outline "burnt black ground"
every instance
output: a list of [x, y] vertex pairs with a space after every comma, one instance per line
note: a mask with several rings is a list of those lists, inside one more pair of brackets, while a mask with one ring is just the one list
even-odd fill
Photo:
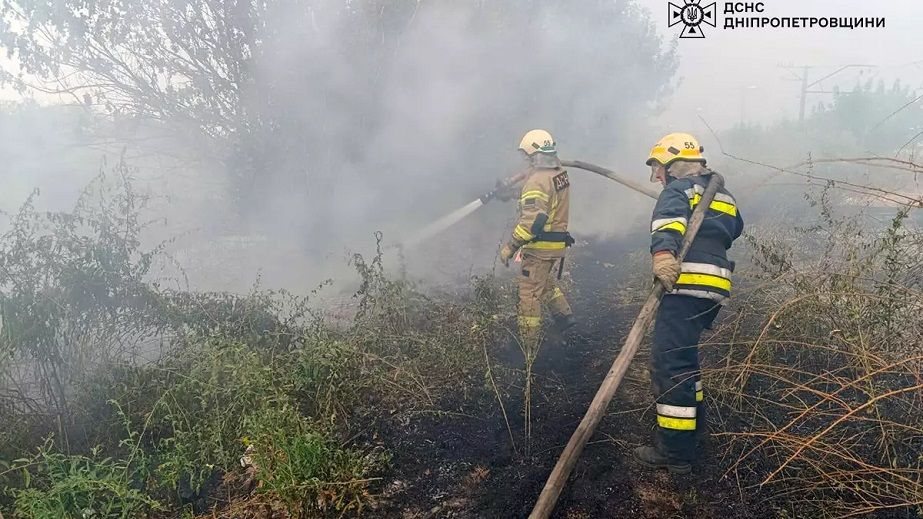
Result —
[[[536, 363], [532, 418], [532, 450], [529, 456], [514, 454], [496, 399], [460, 406], [465, 416], [449, 415], [415, 420], [400, 429], [380, 431], [393, 447], [392, 474], [382, 486], [382, 504], [365, 514], [370, 517], [420, 518], [439, 517], [476, 518], [512, 518], [527, 517], [546, 479], [619, 350], [641, 303], [620, 305], [615, 294], [631, 286], [644, 287], [644, 280], [632, 280], [630, 264], [629, 252], [643, 250], [644, 245], [624, 242], [584, 246], [569, 261], [574, 279], [568, 295], [581, 321], [564, 346], [554, 337], [548, 338]], [[754, 502], [759, 499], [740, 491], [737, 482], [721, 478], [716, 441], [703, 441], [701, 460], [691, 476], [676, 476], [642, 470], [630, 457], [631, 448], [649, 441], [653, 420], [645, 347], [633, 363], [607, 413], [581, 457], [559, 501], [553, 518], [640, 517], [757, 518], [774, 516], [771, 509]], [[506, 403], [517, 442], [522, 444], [521, 390], [511, 387]], [[514, 344], [502, 344], [491, 353], [493, 362], [521, 368], [522, 356]]]

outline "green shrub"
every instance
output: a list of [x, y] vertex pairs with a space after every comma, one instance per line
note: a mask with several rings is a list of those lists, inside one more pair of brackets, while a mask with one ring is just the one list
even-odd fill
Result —
[[161, 483], [173, 490], [186, 485], [197, 493], [212, 475], [235, 466], [242, 452], [240, 445], [241, 425], [245, 416], [260, 406], [285, 399], [272, 363], [261, 358], [259, 354], [246, 345], [210, 339], [201, 343], [197, 348], [184, 350], [175, 357], [155, 368], [161, 376], [160, 386], [164, 390], [146, 420], [148, 428], [156, 441], [153, 454], [156, 476]]
[[[5, 385], [0, 395], [0, 412], [7, 409], [26, 410], [25, 414], [53, 415], [59, 441], [66, 447], [71, 438], [67, 429], [75, 413], [71, 400], [76, 387], [101, 365], [141, 354], [143, 340], [161, 335], [169, 326], [154, 310], [158, 300], [157, 287], [145, 281], [162, 250], [142, 248], [140, 236], [147, 224], [138, 217], [146, 201], [131, 189], [130, 168], [120, 162], [112, 171], [114, 179], [101, 175], [84, 192], [72, 212], [43, 213], [36, 210], [31, 196], [11, 219], [9, 229], [0, 236], [0, 309], [3, 325], [0, 337], [0, 373]], [[51, 426], [47, 425], [38, 437], [44, 437]]]
[[164, 509], [162, 505], [139, 489], [141, 474], [126, 461], [101, 457], [95, 448], [88, 456], [63, 454], [54, 452], [51, 442], [46, 442], [33, 458], [18, 461], [22, 476], [22, 486], [8, 491], [15, 500], [14, 517], [34, 519], [68, 518], [97, 519], [119, 518], [124, 519], [135, 517], [147, 512]]
[[293, 380], [293, 390], [292, 395], [301, 405], [305, 414], [320, 420], [334, 421], [349, 414], [349, 410], [361, 401], [361, 395], [367, 393], [372, 382], [363, 373], [362, 357], [356, 344], [329, 330], [315, 332], [305, 338], [299, 346], [291, 352], [290, 376]]
[[252, 446], [251, 455], [259, 491], [283, 502], [290, 513], [306, 518], [313, 512], [359, 510], [366, 504], [369, 498], [367, 487], [372, 480], [368, 475], [385, 463], [385, 457], [376, 453], [364, 454], [357, 450], [339, 447], [326, 432], [312, 427], [299, 413], [288, 407], [275, 408], [266, 407], [246, 418], [245, 430], [250, 432], [245, 442]]

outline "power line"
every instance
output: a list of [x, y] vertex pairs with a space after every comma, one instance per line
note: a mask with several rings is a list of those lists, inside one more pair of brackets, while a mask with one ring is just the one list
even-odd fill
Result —
[[896, 110], [877, 123], [877, 124], [870, 129], [873, 130], [877, 128], [882, 124], [895, 115], [910, 106], [914, 104], [920, 100], [923, 99], [923, 95], [920, 95]]

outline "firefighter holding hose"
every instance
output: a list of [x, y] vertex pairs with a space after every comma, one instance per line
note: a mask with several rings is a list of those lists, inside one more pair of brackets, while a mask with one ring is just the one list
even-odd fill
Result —
[[574, 242], [568, 232], [569, 210], [569, 177], [558, 159], [554, 140], [549, 132], [539, 129], [528, 131], [518, 147], [530, 167], [519, 197], [519, 217], [509, 240], [500, 250], [500, 260], [506, 267], [517, 250], [521, 250], [522, 264], [521, 274], [518, 279], [519, 296], [518, 319], [520, 338], [527, 351], [536, 351], [541, 335], [541, 310], [543, 302], [548, 305], [559, 330], [563, 331], [575, 324], [571, 308], [556, 280], [560, 278], [566, 248]]
[[706, 187], [712, 171], [706, 167], [703, 148], [695, 137], [684, 132], [665, 135], [652, 149], [646, 164], [651, 167], [651, 181], [664, 185], [653, 212], [651, 226], [651, 251], [654, 276], [663, 284], [665, 291], [656, 317], [651, 352], [651, 378], [656, 401], [657, 421], [654, 446], [641, 446], [634, 450], [635, 458], [649, 468], [666, 469], [673, 473], [687, 474], [696, 455], [697, 433], [704, 431], [703, 387], [700, 375], [698, 345], [702, 332], [711, 326], [725, 300], [730, 294], [733, 265], [726, 252], [743, 231], [743, 221], [733, 196], [723, 188], [718, 191], [686, 256], [681, 263], [678, 258], [688, 222]]

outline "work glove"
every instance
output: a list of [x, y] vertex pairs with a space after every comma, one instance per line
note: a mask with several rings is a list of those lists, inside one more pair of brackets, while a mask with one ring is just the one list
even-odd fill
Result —
[[503, 202], [507, 202], [513, 199], [515, 193], [512, 185], [505, 182], [505, 181], [498, 179], [495, 186], [495, 197], [499, 200]]
[[653, 273], [656, 278], [663, 285], [666, 292], [672, 291], [673, 287], [681, 272], [681, 267], [680, 262], [670, 251], [659, 251], [653, 255]]
[[500, 262], [506, 267], [508, 267], [510, 260], [515, 253], [515, 249], [508, 243], [503, 245], [500, 251]]

